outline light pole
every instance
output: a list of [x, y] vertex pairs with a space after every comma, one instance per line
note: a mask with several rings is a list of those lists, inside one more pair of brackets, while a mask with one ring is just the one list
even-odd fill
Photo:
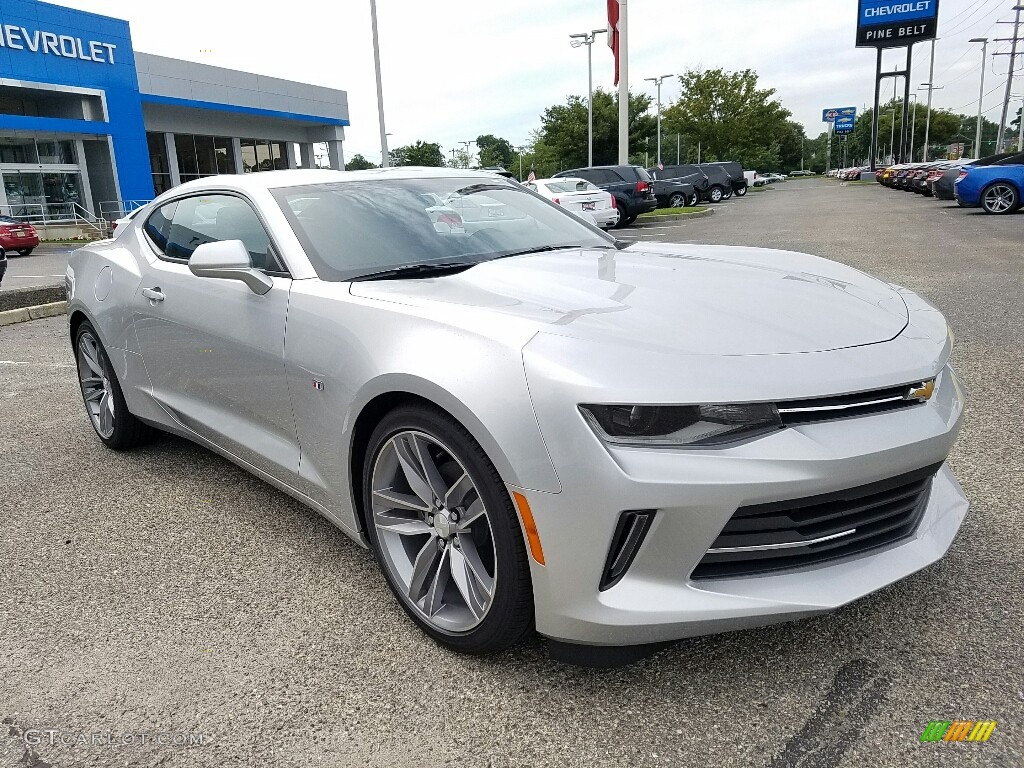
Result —
[[930, 126], [930, 120], [932, 108], [932, 92], [936, 89], [933, 84], [934, 80], [935, 45], [938, 38], [934, 38], [931, 42], [929, 77], [928, 83], [921, 85], [926, 85], [928, 89], [927, 109], [923, 156], [922, 161], [927, 163], [928, 159]]
[[468, 169], [470, 166], [471, 157], [469, 147], [476, 142], [472, 140], [464, 140], [457, 143], [465, 145], [465, 156], [466, 168]]
[[660, 168], [662, 164], [661, 149], [661, 85], [664, 79], [675, 76], [672, 74], [667, 74], [656, 77], [646, 78], [643, 80], [656, 83], [657, 92], [657, 163]]
[[987, 48], [988, 38], [985, 37], [971, 38], [968, 42], [975, 43], [979, 42], [983, 44], [982, 55], [982, 63], [978, 105], [978, 109], [974, 155], [975, 159], [982, 158], [981, 147], [983, 120], [982, 104], [984, 93], [985, 74], [987, 58]]
[[923, 156], [922, 161], [927, 162], [930, 148], [929, 143], [932, 94], [933, 90], [940, 90], [945, 87], [935, 87], [931, 81], [926, 83], [922, 83], [917, 90], [928, 90], [928, 99], [927, 106], [926, 125], [924, 141]]
[[376, 80], [379, 124], [382, 158], [382, 167], [387, 168], [390, 164], [386, 130], [385, 125], [382, 91], [382, 82], [379, 50], [377, 17], [375, 0], [370, 0], [372, 39]]
[[587, 46], [588, 60], [588, 166], [593, 166], [593, 120], [592, 97], [593, 92], [592, 77], [592, 46], [597, 34], [607, 33], [607, 29], [599, 29], [584, 33], [575, 33], [570, 35], [570, 45], [575, 48], [583, 45]]
[[916, 108], [918, 97], [916, 93], [912, 93], [910, 96], [914, 101], [912, 113], [912, 122], [910, 134], [908, 158], [909, 162], [913, 162], [914, 134], [916, 126]]

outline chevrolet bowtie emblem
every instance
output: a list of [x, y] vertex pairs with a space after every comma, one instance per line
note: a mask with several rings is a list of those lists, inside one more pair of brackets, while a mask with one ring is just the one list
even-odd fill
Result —
[[916, 385], [912, 385], [905, 397], [909, 400], [916, 400], [922, 402], [928, 401], [933, 394], [935, 387], [935, 380], [932, 379]]

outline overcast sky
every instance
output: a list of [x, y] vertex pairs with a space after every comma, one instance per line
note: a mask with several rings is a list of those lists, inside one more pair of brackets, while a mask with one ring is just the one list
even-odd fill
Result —
[[[606, 26], [605, 0], [446, 0], [442, 4], [412, 0], [377, 0], [385, 110], [391, 148], [421, 139], [439, 142], [447, 155], [458, 142], [489, 132], [525, 144], [545, 108], [572, 93], [586, 96], [586, 48], [571, 49], [568, 34]], [[654, 91], [642, 78], [699, 68], [754, 69], [811, 136], [819, 134], [822, 108], [870, 105], [873, 98], [874, 50], [854, 48], [857, 0], [629, 0], [630, 78], [633, 90]], [[173, 0], [172, 4], [118, 0], [66, 0], [65, 5], [129, 20], [136, 50], [338, 88], [348, 91], [351, 123], [346, 130], [346, 157], [359, 153], [378, 163], [380, 154], [368, 0], [318, 0], [280, 4], [269, 13], [264, 5], [236, 0]], [[981, 62], [980, 46], [966, 42], [973, 37], [1010, 37], [1013, 27], [996, 21], [1013, 19], [1011, 0], [941, 0], [936, 58], [934, 104], [970, 114], [976, 112]], [[998, 120], [1009, 56], [989, 58], [984, 106], [988, 117]], [[594, 86], [612, 88], [613, 64], [610, 50], [600, 37], [594, 48]], [[928, 44], [914, 49], [914, 88], [928, 80]], [[678, 80], [663, 83], [662, 102], [672, 102], [679, 94]], [[894, 68], [904, 54], [893, 50], [885, 56], [885, 68]], [[1024, 91], [1024, 75], [1015, 84], [1014, 112]], [[1008, 43], [995, 43], [989, 51], [1007, 51]]]

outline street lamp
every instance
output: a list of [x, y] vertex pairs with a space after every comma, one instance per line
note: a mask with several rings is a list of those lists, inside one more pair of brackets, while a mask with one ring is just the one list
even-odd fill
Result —
[[477, 142], [470, 140], [463, 140], [463, 141], [456, 142], [465, 145], [465, 160], [467, 170], [470, 166], [470, 162], [471, 158], [469, 147]]
[[982, 104], [984, 93], [984, 87], [987, 56], [987, 44], [989, 39], [985, 37], [979, 37], [968, 40], [972, 43], [977, 43], [979, 42], [983, 44], [981, 74], [979, 95], [974, 158], [982, 158], [981, 147], [983, 121]]
[[597, 29], [589, 32], [570, 34], [570, 45], [575, 49], [585, 44], [588, 54], [588, 166], [593, 166], [593, 120], [592, 97], [593, 92], [592, 77], [592, 46], [597, 34], [607, 33], [607, 29]]
[[933, 85], [933, 81], [921, 84], [917, 90], [928, 90], [928, 102], [926, 120], [926, 125], [924, 141], [923, 156], [922, 161], [927, 162], [930, 148], [929, 143], [932, 94], [933, 90], [940, 90], [945, 87], [938, 87]]
[[909, 162], [913, 162], [914, 134], [916, 127], [916, 106], [918, 101], [918, 97], [916, 93], [909, 94], [914, 101], [912, 116], [912, 124], [910, 134], [908, 158]]
[[667, 74], [656, 77], [646, 78], [643, 80], [656, 83], [657, 92], [657, 163], [660, 169], [662, 164], [661, 151], [661, 85], [664, 79], [675, 76], [672, 74]]

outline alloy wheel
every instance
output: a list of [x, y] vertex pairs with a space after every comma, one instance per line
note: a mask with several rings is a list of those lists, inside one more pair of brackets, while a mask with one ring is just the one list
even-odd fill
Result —
[[89, 331], [80, 334], [77, 351], [77, 358], [80, 383], [86, 407], [97, 433], [107, 440], [113, 435], [115, 422], [115, 404], [110, 372], [97, 340]]
[[1013, 208], [1016, 203], [1016, 191], [1008, 185], [1002, 184], [995, 184], [987, 189], [984, 194], [983, 202], [986, 210], [992, 213], [1004, 213]]
[[669, 208], [684, 207], [686, 202], [685, 194], [677, 193], [672, 195], [669, 201]]
[[446, 633], [464, 633], [476, 627], [486, 616], [496, 593], [497, 565], [491, 521], [479, 490], [461, 461], [440, 441], [422, 431], [406, 430], [389, 437], [377, 454], [371, 473], [371, 513], [384, 565], [390, 573], [402, 599], [431, 626]]

